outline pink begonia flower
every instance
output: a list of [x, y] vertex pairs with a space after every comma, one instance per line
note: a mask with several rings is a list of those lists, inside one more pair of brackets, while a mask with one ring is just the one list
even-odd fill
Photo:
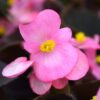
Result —
[[31, 87], [33, 91], [34, 92], [39, 95], [42, 95], [46, 93], [50, 90], [51, 86], [52, 86], [57, 89], [62, 89], [68, 84], [68, 80], [66, 78], [62, 78], [51, 82], [45, 82], [38, 80], [34, 74], [32, 74], [29, 78], [29, 82]]
[[5, 19], [0, 19], [0, 36], [6, 36], [12, 33], [13, 33], [13, 32], [15, 28], [15, 26], [10, 22]]
[[3, 69], [2, 75], [9, 78], [13, 78], [18, 76], [22, 74], [31, 66], [33, 70], [32, 69], [32, 73], [29, 77], [30, 86], [34, 92], [40, 95], [42, 95], [49, 91], [51, 87], [52, 86], [58, 89], [62, 89], [63, 88], [68, 84], [68, 80], [77, 80], [83, 77], [87, 72], [89, 68], [88, 63], [88, 61], [84, 53], [83, 53], [78, 49], [71, 44], [70, 41], [72, 34], [71, 30], [67, 27], [59, 29], [60, 27], [61, 21], [59, 16], [55, 11], [51, 10], [47, 9], [49, 10], [45, 10], [39, 13], [35, 20], [31, 23], [29, 24], [19, 25], [20, 31], [25, 41], [24, 46], [26, 50], [30, 53], [30, 59], [31, 60], [27, 61], [26, 57], [22, 57], [18, 58], [8, 65]]
[[[97, 64], [96, 59], [96, 51], [99, 50], [100, 50], [100, 44], [99, 43], [100, 39], [99, 35], [95, 34], [97, 35], [94, 35], [94, 38], [86, 37], [84, 33], [82, 32], [80, 32], [76, 34], [76, 37], [75, 35], [76, 40], [73, 38], [71, 41], [73, 44], [75, 46], [82, 49], [85, 53], [87, 56], [90, 68], [91, 71], [94, 76], [98, 79], [100, 79], [100, 74], [99, 76], [100, 70], [99, 65], [100, 67], [100, 65]], [[99, 60], [100, 62], [100, 57], [98, 58]]]
[[[82, 76], [79, 76], [76, 75], [75, 78], [84, 76], [88, 70], [88, 63], [86, 59], [86, 57], [82, 52], [77, 49], [69, 42], [72, 36], [72, 32], [71, 32], [70, 28], [67, 27], [59, 29], [60, 27], [61, 21], [59, 16], [55, 11], [51, 10], [45, 10], [41, 12], [40, 12], [34, 21], [29, 24], [20, 25], [19, 27], [21, 34], [25, 41], [24, 46], [25, 49], [29, 52], [31, 57], [30, 58], [35, 61], [34, 62], [33, 66], [34, 72], [36, 76], [39, 80], [47, 82], [50, 81], [59, 79], [64, 77], [71, 73], [71, 72], [74, 68], [74, 73], [77, 73], [75, 72], [80, 71], [79, 73], [81, 74], [82, 72]], [[82, 65], [80, 63], [84, 63], [84, 65], [85, 69], [81, 70], [81, 67]], [[81, 65], [81, 66], [76, 66], [76, 62], [79, 65]], [[71, 76], [70, 74], [69, 76]], [[81, 61], [82, 60], [84, 61]], [[79, 61], [79, 64], [78, 62]]]
[[[65, 78], [66, 77], [59, 79], [55, 80], [51, 82], [45, 82], [38, 80], [34, 74], [31, 74], [29, 77], [29, 82], [31, 87], [33, 91], [34, 92], [39, 95], [43, 95], [44, 94], [50, 90], [51, 86], [55, 87], [57, 89], [63, 89], [68, 83], [68, 79]], [[20, 57], [18, 58], [5, 67], [2, 72], [2, 75], [9, 78], [13, 78], [17, 77], [22, 74], [32, 65], [33, 61], [27, 61], [27, 58], [25, 57]], [[81, 64], [83, 65], [83, 63], [78, 64], [76, 65], [77, 67], [76, 69], [78, 70], [77, 73], [74, 67], [73, 72], [72, 70], [71, 74], [69, 74], [67, 78], [71, 79], [69, 80], [73, 80], [73, 76], [75, 81], [76, 80], [77, 80], [81, 78], [82, 76], [83, 78], [84, 68], [85, 70], [85, 74], [87, 69], [86, 67], [86, 70], [84, 66], [88, 66], [86, 65], [82, 66], [78, 66]], [[79, 60], [82, 62], [83, 61], [84, 63], [84, 56], [83, 53], [81, 57], [83, 58], [83, 60]], [[72, 73], [72, 77], [71, 75]], [[82, 74], [79, 74], [80, 73]], [[76, 74], [78, 75], [75, 75]]]
[[91, 38], [84, 35], [86, 34], [83, 32], [78, 32], [77, 34], [76, 32], [75, 39], [72, 40], [74, 43], [75, 44], [81, 49], [85, 50], [88, 49], [96, 49], [100, 47], [96, 40], [95, 41], [96, 36], [95, 38]]
[[[96, 57], [96, 50], [95, 50], [90, 49], [86, 50], [86, 52], [88, 59], [90, 67], [91, 72], [96, 79], [100, 80], [100, 55], [97, 55]], [[96, 59], [98, 59], [99, 62], [96, 61]], [[98, 57], [99, 58], [97, 58], [97, 57]], [[99, 64], [98, 65], [98, 63], [99, 63]]]
[[[85, 52], [87, 56], [90, 67], [91, 71], [95, 78], [96, 78], [100, 80], [100, 64], [99, 66], [100, 62], [100, 53], [99, 55], [95, 53], [98, 51], [96, 50], [100, 50], [100, 48], [96, 48], [98, 49], [86, 49]], [[99, 35], [95, 35], [95, 40], [98, 44], [99, 46], [100, 36]], [[98, 63], [99, 63], [99, 64], [98, 65]]]
[[[27, 23], [33, 21], [31, 20], [35, 20], [33, 19], [37, 16], [38, 12], [42, 9], [42, 6], [45, 0], [16, 0], [12, 1], [11, 7], [9, 11], [9, 13], [13, 16], [10, 18], [9, 16], [10, 21], [11, 20], [16, 24], [23, 23]], [[8, 0], [10, 1], [12, 0]]]

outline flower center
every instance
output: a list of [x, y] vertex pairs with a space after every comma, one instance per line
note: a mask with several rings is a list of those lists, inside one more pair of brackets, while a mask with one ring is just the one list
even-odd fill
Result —
[[96, 61], [99, 65], [100, 63], [100, 55], [97, 55], [96, 57]]
[[92, 96], [94, 97], [90, 100], [97, 100], [97, 97], [96, 96]]
[[55, 45], [55, 41], [51, 40], [48, 40], [44, 42], [40, 45], [40, 50], [43, 52], [47, 52], [47, 53], [52, 51], [54, 49]]
[[75, 36], [76, 40], [80, 43], [84, 42], [86, 38], [85, 34], [83, 33], [85, 32], [78, 32]]
[[3, 26], [0, 26], [0, 36], [3, 36], [6, 30], [5, 29]]
[[14, 4], [14, 0], [7, 0], [7, 4], [10, 6]]

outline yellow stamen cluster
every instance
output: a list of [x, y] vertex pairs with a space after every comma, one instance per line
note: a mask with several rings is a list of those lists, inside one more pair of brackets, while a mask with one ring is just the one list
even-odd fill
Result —
[[94, 97], [90, 100], [97, 100], [97, 97], [96, 96], [92, 96]]
[[6, 31], [4, 27], [2, 26], [0, 26], [0, 36], [4, 35], [5, 31]]
[[100, 55], [97, 55], [96, 58], [96, 62], [100, 64]]
[[55, 41], [51, 40], [48, 40], [44, 42], [40, 45], [40, 49], [42, 52], [46, 52], [46, 53], [50, 52], [54, 49], [55, 45]]
[[77, 33], [76, 33], [75, 37], [78, 42], [81, 43], [85, 41], [86, 37], [84, 33], [85, 32], [79, 32]]
[[10, 6], [13, 5], [14, 1], [15, 0], [7, 0], [7, 4]]

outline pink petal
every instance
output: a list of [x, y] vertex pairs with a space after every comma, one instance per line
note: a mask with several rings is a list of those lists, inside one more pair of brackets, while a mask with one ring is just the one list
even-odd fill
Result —
[[97, 93], [97, 100], [100, 100], [100, 88]]
[[19, 25], [19, 27], [21, 34], [25, 41], [32, 41], [30, 42], [34, 41], [38, 42], [39, 41], [43, 41], [43, 40], [48, 38], [46, 37], [50, 37], [51, 33], [52, 34], [58, 33], [57, 32], [60, 26], [61, 21], [59, 16], [55, 11], [51, 10], [45, 10], [41, 12], [37, 15], [37, 16], [35, 20], [31, 23], [29, 24]]
[[59, 29], [58, 33], [56, 33], [53, 37], [56, 41], [60, 42], [64, 41], [63, 42], [65, 41], [66, 42], [70, 40], [72, 36], [72, 32], [70, 28], [66, 27], [64, 28]]
[[83, 54], [82, 52], [78, 50], [79, 57], [78, 58], [78, 62], [77, 63], [71, 72], [72, 73], [69, 73], [66, 77], [67, 79], [72, 80], [78, 80], [83, 77], [85, 76], [89, 69], [89, 66], [88, 61], [85, 55], [84, 56], [84, 52]]
[[34, 12], [33, 13], [29, 12], [31, 13], [23, 12], [25, 13], [22, 13], [16, 16], [15, 17], [18, 22], [23, 24], [28, 23], [29, 23], [35, 19], [38, 13]]
[[91, 66], [91, 71], [95, 78], [99, 80], [100, 80], [100, 66], [95, 64], [92, 68]]
[[92, 64], [93, 66], [96, 62], [96, 59], [95, 61], [96, 58], [95, 59], [96, 56], [96, 51], [98, 50], [92, 49], [85, 49], [84, 51], [87, 56], [90, 67], [92, 67]]
[[29, 79], [29, 81], [31, 88], [33, 91], [34, 92], [39, 95], [42, 95], [49, 91], [49, 90], [51, 87], [52, 83], [51, 82], [45, 83], [47, 82], [43, 82], [39, 80], [33, 75], [31, 75]]
[[100, 40], [100, 36], [97, 34], [94, 35], [94, 39], [98, 44]]
[[62, 89], [68, 84], [68, 80], [66, 78], [63, 78], [56, 80], [52, 82], [53, 87], [55, 87], [57, 89]]
[[39, 46], [41, 45], [37, 42], [33, 43], [35, 42], [23, 42], [23, 44], [21, 45], [23, 45], [25, 50], [28, 51], [28, 52], [33, 54], [34, 52], [34, 54], [38, 52], [39, 50]]
[[83, 49], [87, 49], [91, 48], [92, 49], [96, 49], [100, 48], [99, 44], [94, 40], [93, 39], [88, 37], [84, 43], [79, 46], [79, 48]]
[[9, 64], [3, 69], [2, 74], [4, 76], [9, 78], [13, 78], [18, 76], [22, 74], [32, 65], [33, 61], [27, 61], [26, 57], [21, 57], [19, 58], [18, 58], [14, 61]]
[[34, 59], [35, 61], [34, 66], [33, 64], [34, 68], [34, 71], [36, 75], [40, 80], [48, 82], [48, 81], [57, 80], [59, 78], [63, 78], [66, 74], [70, 73], [70, 72], [75, 65], [77, 60], [78, 54], [76, 48], [75, 48], [71, 45], [66, 43], [65, 45], [58, 46], [53, 52], [49, 53], [41, 53], [37, 55], [38, 56], [34, 58], [34, 55], [31, 55], [31, 59]]
[[27, 61], [27, 58], [25, 57], [20, 57], [16, 59], [13, 61], [19, 63], [22, 62]]

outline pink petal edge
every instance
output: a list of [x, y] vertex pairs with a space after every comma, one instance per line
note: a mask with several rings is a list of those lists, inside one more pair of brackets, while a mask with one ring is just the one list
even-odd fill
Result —
[[66, 78], [62, 78], [57, 80], [56, 80], [52, 82], [53, 87], [55, 87], [57, 89], [62, 89], [66, 86], [68, 85], [68, 80]]
[[52, 83], [53, 82], [47, 82], [49, 83], [43, 82], [41, 81], [36, 78], [34, 74], [33, 74], [29, 77], [29, 81], [32, 91], [39, 95], [42, 95], [48, 92], [51, 87]]
[[25, 61], [28, 59], [25, 57], [20, 57], [16, 59], [5, 67], [2, 72], [2, 74], [4, 77], [13, 78], [14, 78], [22, 74], [32, 65], [33, 61]]

